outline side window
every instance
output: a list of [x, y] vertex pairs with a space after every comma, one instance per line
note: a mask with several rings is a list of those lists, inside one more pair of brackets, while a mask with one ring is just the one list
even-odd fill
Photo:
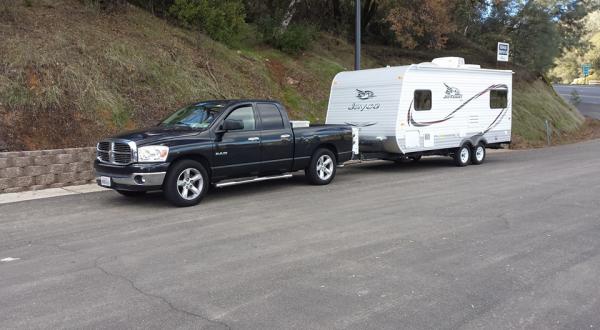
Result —
[[432, 106], [432, 94], [431, 90], [415, 90], [414, 95], [414, 108], [416, 111], [420, 111], [431, 110]]
[[227, 119], [230, 119], [242, 121], [244, 125], [243, 131], [255, 130], [256, 128], [254, 113], [252, 106], [244, 106], [236, 109], [228, 115]]
[[269, 130], [282, 129], [284, 128], [284, 124], [282, 116], [279, 110], [274, 104], [261, 103], [256, 106], [260, 115], [263, 130]]
[[507, 100], [508, 96], [508, 91], [506, 90], [491, 90], [490, 93], [490, 108], [493, 109], [502, 109], [506, 108], [508, 104]]

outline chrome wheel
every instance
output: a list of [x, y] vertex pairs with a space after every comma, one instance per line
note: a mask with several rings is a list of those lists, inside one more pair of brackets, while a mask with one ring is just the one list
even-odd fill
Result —
[[462, 147], [460, 153], [460, 159], [462, 163], [467, 163], [469, 159], [469, 151], [467, 147]]
[[183, 199], [188, 200], [193, 200], [197, 198], [201, 195], [204, 184], [202, 175], [198, 169], [194, 168], [187, 168], [182, 171], [178, 176], [177, 181], [177, 190], [179, 194]]
[[317, 173], [318, 176], [321, 180], [326, 181], [332, 176], [334, 168], [333, 169], [334, 163], [332, 159], [329, 155], [322, 155], [318, 160], [316, 165]]
[[477, 162], [482, 162], [485, 156], [485, 150], [483, 146], [480, 145], [476, 147], [475, 153], [475, 157]]

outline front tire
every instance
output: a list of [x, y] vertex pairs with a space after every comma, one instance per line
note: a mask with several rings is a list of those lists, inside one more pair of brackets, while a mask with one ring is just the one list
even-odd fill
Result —
[[166, 199], [176, 206], [185, 207], [196, 205], [202, 200], [208, 191], [209, 183], [209, 178], [206, 170], [202, 164], [196, 161], [190, 160], [184, 160], [174, 164], [169, 170], [165, 179], [163, 186], [164, 195]]
[[479, 143], [476, 147], [473, 148], [472, 153], [472, 164], [476, 165], [480, 165], [481, 164], [485, 161], [486, 155], [487, 154], [485, 146], [483, 143]]
[[466, 144], [457, 149], [453, 156], [455, 164], [459, 167], [463, 167], [469, 165], [469, 164], [471, 160], [471, 148]]
[[337, 164], [336, 159], [333, 153], [328, 149], [321, 148], [314, 152], [309, 165], [305, 170], [305, 174], [309, 182], [314, 185], [327, 185], [335, 178]]

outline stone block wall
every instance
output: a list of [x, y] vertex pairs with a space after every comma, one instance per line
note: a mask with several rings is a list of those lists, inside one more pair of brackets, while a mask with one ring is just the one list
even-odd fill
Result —
[[35, 190], [84, 184], [94, 182], [93, 162], [95, 158], [95, 147], [88, 148], [76, 148], [49, 150], [13, 152], [0, 152], [0, 193], [18, 192], [28, 190]]

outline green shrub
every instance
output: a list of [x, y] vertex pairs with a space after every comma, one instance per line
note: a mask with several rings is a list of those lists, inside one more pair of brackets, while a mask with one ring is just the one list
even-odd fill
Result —
[[126, 0], [79, 0], [85, 5], [89, 7], [105, 11], [112, 12], [116, 12], [125, 10], [127, 2]]
[[570, 96], [570, 100], [572, 104], [576, 106], [580, 104], [582, 100], [582, 99], [580, 95], [577, 90], [573, 89]]
[[309, 49], [316, 36], [316, 30], [314, 27], [303, 25], [290, 25], [285, 32], [276, 32], [273, 37], [273, 45], [284, 52], [292, 54], [298, 54], [305, 50]]
[[245, 8], [242, 0], [175, 0], [169, 11], [176, 18], [188, 26], [197, 27], [205, 31], [212, 39], [230, 44], [238, 41], [243, 31], [246, 30], [245, 15]]

